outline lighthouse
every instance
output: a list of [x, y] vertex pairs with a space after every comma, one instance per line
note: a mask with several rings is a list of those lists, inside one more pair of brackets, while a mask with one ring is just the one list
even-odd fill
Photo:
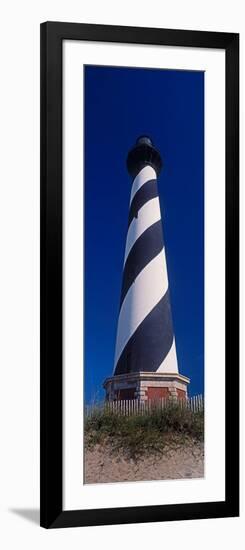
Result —
[[113, 376], [105, 380], [104, 385], [107, 400], [138, 399], [142, 401], [166, 398], [182, 399], [187, 397], [187, 387], [190, 381], [186, 376], [181, 375], [179, 371], [170, 300], [170, 295], [165, 244], [164, 240], [157, 180], [162, 168], [161, 156], [149, 137], [143, 135], [137, 139], [135, 146], [129, 151], [127, 159], [127, 168], [132, 181], [129, 209], [128, 224], [123, 267], [122, 282], [115, 349]]

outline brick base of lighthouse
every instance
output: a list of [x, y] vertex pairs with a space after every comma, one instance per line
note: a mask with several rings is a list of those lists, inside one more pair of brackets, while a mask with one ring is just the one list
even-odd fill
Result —
[[106, 400], [110, 401], [139, 399], [140, 401], [157, 400], [164, 398], [177, 400], [186, 399], [187, 397], [187, 389], [190, 379], [182, 375], [178, 374], [138, 372], [118, 375], [106, 379], [103, 385], [106, 392]]

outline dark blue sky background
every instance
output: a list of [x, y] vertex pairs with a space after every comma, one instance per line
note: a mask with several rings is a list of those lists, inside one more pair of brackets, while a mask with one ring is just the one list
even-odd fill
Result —
[[85, 66], [85, 306], [85, 401], [103, 397], [102, 381], [112, 374], [124, 255], [131, 181], [126, 169], [126, 159], [128, 151], [134, 144], [138, 136], [144, 134], [149, 135], [160, 152], [164, 163], [158, 182], [167, 259], [169, 282], [177, 352], [180, 373], [191, 377], [190, 394], [203, 393], [204, 345], [204, 72]]

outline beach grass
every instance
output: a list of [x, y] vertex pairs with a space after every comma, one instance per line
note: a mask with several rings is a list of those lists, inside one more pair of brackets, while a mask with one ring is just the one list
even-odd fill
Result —
[[171, 449], [175, 449], [179, 446], [185, 446], [203, 442], [204, 438], [204, 410], [194, 412], [175, 403], [170, 403], [169, 405], [161, 409], [157, 407], [153, 407], [150, 413], [145, 414], [125, 416], [104, 408], [103, 409], [95, 407], [91, 415], [85, 418], [85, 446], [90, 449], [97, 444], [109, 444], [112, 451], [121, 452], [130, 458], [136, 459], [146, 454], [156, 453]]

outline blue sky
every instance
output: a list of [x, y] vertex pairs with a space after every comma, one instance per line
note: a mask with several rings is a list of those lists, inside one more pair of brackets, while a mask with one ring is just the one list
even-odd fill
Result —
[[179, 369], [180, 373], [191, 377], [190, 394], [202, 393], [204, 389], [204, 165], [204, 72], [110, 67], [85, 66], [85, 102], [84, 106], [85, 122], [85, 278], [85, 349], [84, 372], [86, 401], [104, 396], [102, 381], [112, 374], [123, 265], [124, 250], [126, 238], [131, 179], [126, 168], [126, 159], [128, 151], [134, 144], [138, 136], [144, 134], [149, 135], [160, 152], [163, 160], [163, 167], [158, 183], [166, 250], [171, 301]]

